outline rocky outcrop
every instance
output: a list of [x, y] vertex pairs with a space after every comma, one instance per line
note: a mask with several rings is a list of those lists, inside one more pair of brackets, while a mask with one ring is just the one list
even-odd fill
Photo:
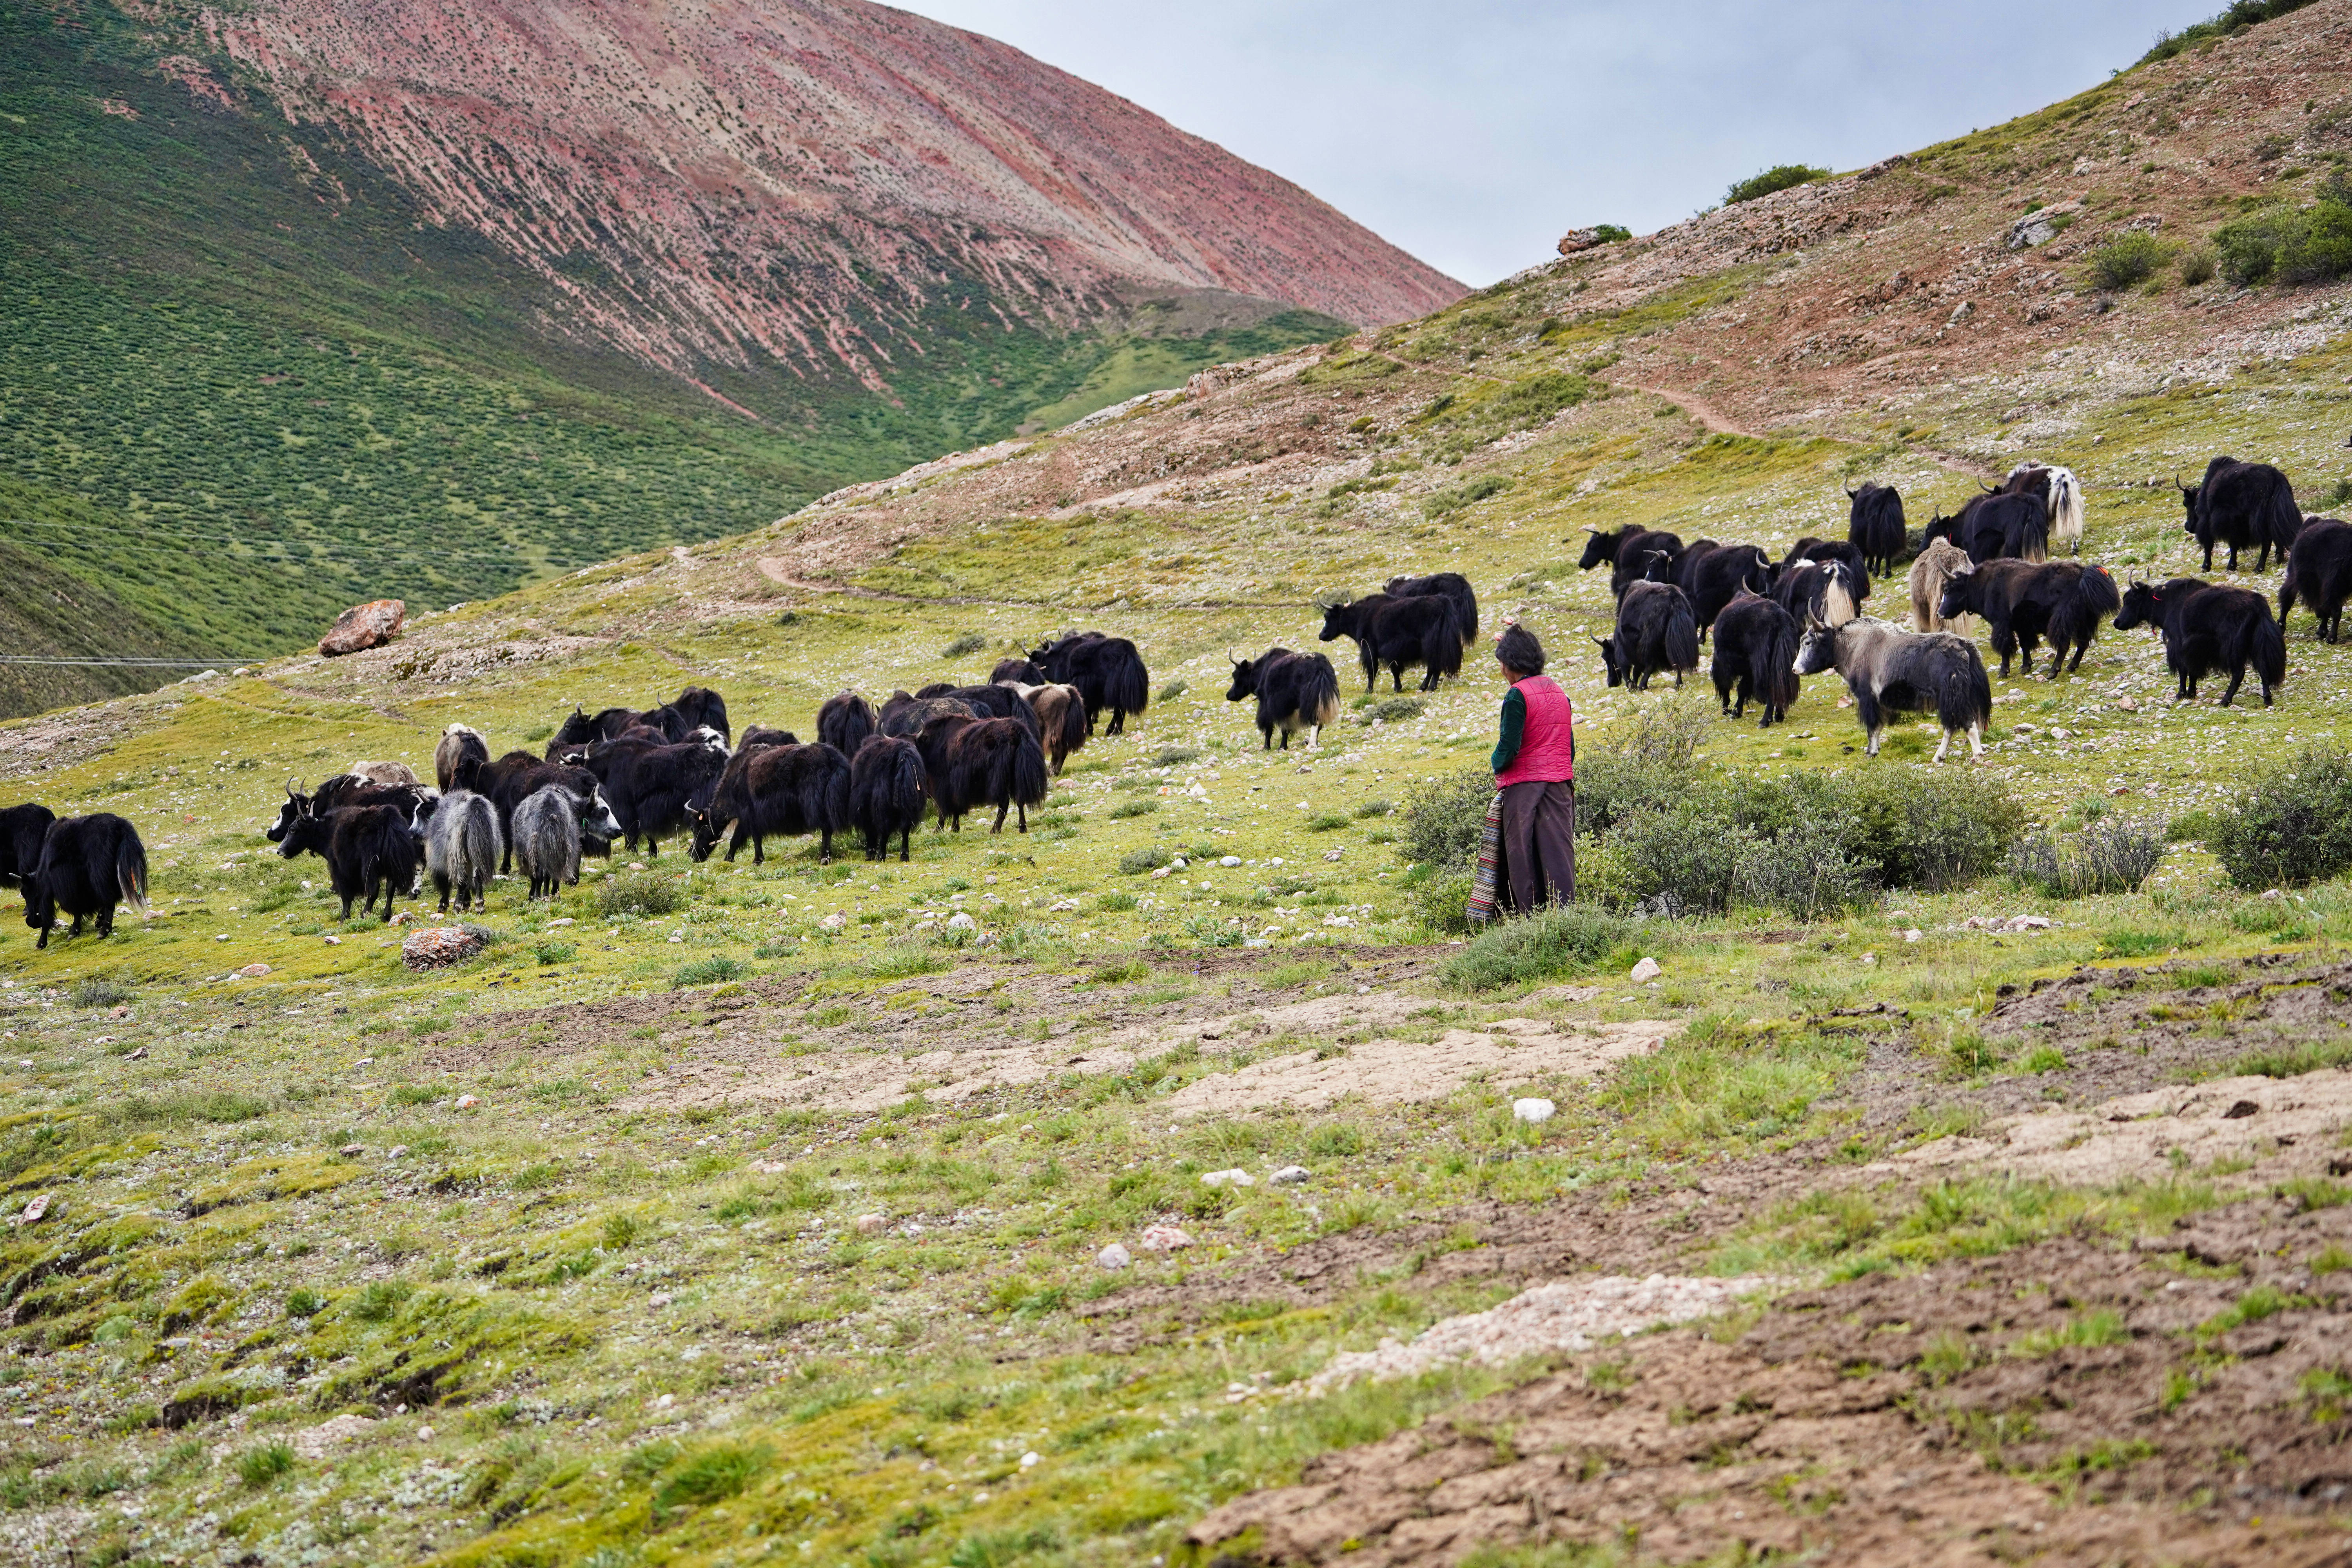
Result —
[[338, 657], [383, 646], [399, 637], [405, 621], [405, 602], [396, 599], [383, 599], [356, 605], [343, 611], [317, 646], [320, 656]]

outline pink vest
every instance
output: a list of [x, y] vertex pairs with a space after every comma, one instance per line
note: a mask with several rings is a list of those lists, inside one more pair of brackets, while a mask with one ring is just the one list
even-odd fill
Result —
[[1550, 678], [1538, 675], [1516, 683], [1527, 709], [1520, 749], [1510, 765], [1496, 778], [1498, 788], [1526, 782], [1558, 782], [1573, 780], [1572, 708], [1566, 695]]

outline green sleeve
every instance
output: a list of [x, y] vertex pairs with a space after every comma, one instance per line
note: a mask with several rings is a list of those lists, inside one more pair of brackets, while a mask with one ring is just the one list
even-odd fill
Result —
[[1492, 771], [1498, 774], [1509, 767], [1520, 751], [1523, 742], [1526, 714], [1524, 695], [1515, 687], [1507, 691], [1503, 700], [1499, 741], [1492, 754]]

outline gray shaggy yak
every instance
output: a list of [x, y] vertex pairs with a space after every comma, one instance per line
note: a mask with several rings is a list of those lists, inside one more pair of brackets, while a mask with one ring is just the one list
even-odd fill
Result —
[[1876, 756], [1891, 712], [1935, 713], [1945, 735], [1933, 760], [1943, 762], [1956, 735], [1966, 732], [1973, 755], [1982, 754], [1982, 731], [1990, 722], [1992, 700], [1988, 675], [1974, 644], [1949, 633], [1910, 633], [1881, 620], [1859, 619], [1838, 627], [1818, 629], [1805, 636], [1793, 668], [1800, 677], [1834, 669], [1845, 680], [1867, 735], [1867, 754]]
[[506, 852], [498, 810], [489, 799], [471, 791], [455, 790], [443, 796], [424, 824], [426, 870], [440, 896], [439, 911], [447, 913], [454, 891], [459, 911], [487, 909], [486, 892]]
[[594, 838], [608, 844], [621, 834], [620, 825], [598, 791], [583, 795], [558, 784], [548, 784], [534, 792], [513, 808], [509, 854], [530, 881], [527, 898], [555, 897], [561, 886], [577, 885], [584, 843]]

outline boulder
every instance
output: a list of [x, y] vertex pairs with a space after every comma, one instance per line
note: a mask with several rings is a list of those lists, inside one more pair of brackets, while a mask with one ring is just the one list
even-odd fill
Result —
[[402, 600], [384, 599], [356, 605], [343, 611], [317, 646], [320, 655], [333, 658], [386, 645], [400, 635], [404, 624], [405, 607]]
[[1562, 256], [1570, 256], [1599, 247], [1604, 241], [1597, 227], [1571, 228], [1558, 242], [1558, 253]]
[[479, 933], [461, 927], [428, 927], [414, 931], [402, 942], [402, 955], [404, 965], [412, 971], [421, 972], [451, 966], [471, 958], [487, 948], [487, 939]]

